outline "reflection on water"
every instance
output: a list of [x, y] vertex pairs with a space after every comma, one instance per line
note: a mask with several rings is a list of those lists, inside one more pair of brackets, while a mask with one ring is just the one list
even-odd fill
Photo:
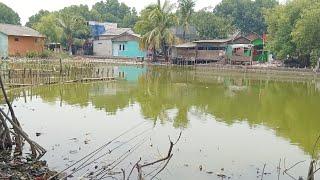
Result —
[[[311, 81], [299, 82], [264, 80], [257, 78], [246, 78], [242, 76], [222, 76], [204, 77], [191, 70], [155, 68], [138, 68], [136, 73], [134, 68], [122, 67], [123, 72], [128, 70], [127, 77], [134, 76], [136, 81], [132, 80], [108, 83], [72, 84], [45, 86], [10, 91], [10, 96], [15, 99], [18, 111], [28, 114], [27, 106], [19, 107], [21, 103], [26, 102], [34, 108], [52, 113], [48, 119], [55, 118], [65, 118], [65, 121], [73, 121], [80, 114], [86, 117], [77, 124], [70, 125], [75, 129], [87, 126], [92, 126], [92, 131], [100, 135], [104, 133], [115, 134], [120, 133], [122, 128], [140, 121], [147, 121], [155, 125], [155, 138], [160, 145], [166, 146], [167, 139], [159, 140], [160, 136], [164, 138], [173, 131], [183, 129], [185, 141], [181, 146], [170, 169], [174, 172], [163, 174], [164, 179], [208, 179], [213, 178], [208, 175], [196, 173], [200, 170], [194, 167], [204, 164], [209, 168], [217, 169], [221, 167], [233, 169], [234, 179], [256, 179], [255, 169], [258, 163], [269, 162], [272, 167], [268, 171], [274, 171], [279, 158], [287, 157], [293, 161], [308, 160], [313, 150], [313, 144], [320, 130], [320, 122], [318, 116], [318, 108], [320, 104], [320, 93], [317, 89], [319, 83]], [[305, 176], [307, 172], [307, 167], [300, 167], [294, 172], [301, 176]], [[100, 126], [102, 121], [98, 122], [87, 117], [97, 119], [107, 119], [105, 131]], [[42, 119], [42, 126], [49, 132], [45, 122], [44, 115], [34, 115], [36, 119]], [[107, 133], [109, 123], [117, 123], [121, 119], [125, 119]], [[194, 166], [192, 171], [186, 169], [190, 166]], [[177, 178], [173, 178], [172, 174], [177, 175]], [[269, 179], [275, 179], [271, 175]], [[67, 132], [70, 136], [74, 134]], [[41, 114], [40, 110], [36, 111]]]

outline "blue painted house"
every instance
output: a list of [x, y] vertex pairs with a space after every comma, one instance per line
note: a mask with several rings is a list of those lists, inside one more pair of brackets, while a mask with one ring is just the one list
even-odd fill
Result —
[[98, 56], [107, 57], [131, 58], [139, 58], [144, 57], [146, 56], [146, 52], [140, 49], [139, 45], [140, 37], [140, 36], [136, 34], [129, 28], [115, 28], [117, 29], [112, 29], [106, 30], [106, 32], [100, 35], [98, 39], [93, 41], [93, 49], [94, 55]]
[[1, 32], [0, 33], [0, 59], [7, 58], [8, 56], [8, 39], [7, 35]]

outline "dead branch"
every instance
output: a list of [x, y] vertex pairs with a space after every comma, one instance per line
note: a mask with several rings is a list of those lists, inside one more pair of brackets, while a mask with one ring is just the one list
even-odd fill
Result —
[[[15, 131], [17, 133], [25, 139], [29, 144], [31, 148], [32, 152], [35, 158], [36, 156], [38, 160], [40, 158], [46, 153], [46, 150], [38, 144], [29, 138], [27, 134], [15, 123], [14, 122], [11, 118], [7, 116], [5, 112], [0, 108], [0, 112], [7, 120], [13, 127], [13, 128]], [[39, 153], [39, 156], [36, 155]]]
[[160, 159], [150, 163], [147, 163], [143, 165], [137, 164], [136, 166], [138, 173], [138, 179], [141, 180], [143, 179], [142, 172], [142, 168], [143, 168], [157, 164], [161, 162], [162, 162], [166, 161], [165, 165], [150, 179], [153, 179], [165, 169], [171, 159], [173, 155], [172, 151], [174, 146], [174, 145], [178, 143], [181, 137], [182, 132], [180, 132], [179, 136], [176, 141], [177, 142], [173, 142], [169, 135], [170, 146], [166, 157]]
[[[2, 77], [0, 74], [0, 84], [3, 95], [7, 105], [8, 105], [9, 110], [13, 121], [19, 128], [20, 126], [20, 124], [16, 117], [13, 109], [11, 104], [9, 100], [6, 92], [4, 86], [2, 79]], [[22, 141], [19, 133], [15, 133], [18, 135], [15, 138], [16, 143], [16, 147], [18, 151], [20, 151], [21, 154], [22, 152]]]
[[277, 172], [278, 170], [278, 180], [280, 180], [280, 175], [281, 169], [280, 165], [281, 167], [281, 158], [280, 158], [278, 167]]
[[3, 147], [5, 150], [7, 145], [10, 148], [12, 148], [13, 143], [12, 142], [10, 135], [10, 131], [6, 122], [2, 115], [0, 113], [0, 119], [2, 123], [3, 128], [4, 126], [3, 138], [2, 142], [4, 146]]
[[[18, 154], [22, 154], [22, 148], [23, 144], [22, 139], [23, 138], [28, 142], [31, 148], [32, 154], [36, 159], [40, 159], [46, 152], [47, 151], [35, 142], [30, 139], [27, 134], [23, 131], [17, 118], [16, 117], [15, 113], [9, 100], [6, 92], [4, 86], [1, 75], [0, 76], [0, 84], [3, 95], [8, 107], [11, 117], [11, 119], [8, 114], [6, 114], [0, 107], [0, 115], [1, 113], [0, 119], [7, 132], [7, 138], [8, 142], [11, 137], [10, 138], [10, 133], [13, 134], [15, 142], [15, 150]], [[9, 126], [8, 128], [6, 121], [10, 123], [13, 128], [14, 132], [12, 132], [8, 131]], [[11, 141], [11, 145], [12, 147], [12, 143]]]
[[156, 178], [156, 176], [162, 172], [166, 167], [171, 159], [173, 155], [172, 153], [171, 155], [166, 162], [162, 168], [151, 178], [151, 180], [155, 178]]
[[315, 160], [312, 160], [310, 163], [308, 174], [307, 180], [314, 180], [314, 168]]
[[123, 180], [127, 179], [124, 177], [126, 177], [125, 172], [126, 171], [122, 168], [121, 170], [123, 174]]
[[284, 170], [284, 173], [288, 172], [290, 170], [301, 163], [305, 162], [305, 159], [304, 161], [300, 161], [296, 163], [289, 168]]
[[263, 169], [261, 177], [261, 180], [263, 180], [264, 172], [265, 170], [266, 164], [265, 162]]
[[127, 178], [127, 180], [129, 180], [130, 177], [136, 167], [140, 162], [142, 159], [140, 158], [137, 162], [136, 164], [135, 162], [135, 164], [132, 168]]

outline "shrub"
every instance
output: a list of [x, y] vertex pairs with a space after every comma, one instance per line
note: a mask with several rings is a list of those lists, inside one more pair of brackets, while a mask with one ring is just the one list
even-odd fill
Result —
[[26, 57], [29, 58], [34, 58], [38, 57], [38, 53], [34, 51], [29, 51], [26, 53]]
[[45, 50], [43, 51], [40, 53], [39, 53], [38, 57], [43, 58], [47, 58], [52, 57], [52, 52], [49, 50]]

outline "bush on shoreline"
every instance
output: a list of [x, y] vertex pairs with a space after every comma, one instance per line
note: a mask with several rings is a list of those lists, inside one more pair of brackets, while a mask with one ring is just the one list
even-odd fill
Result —
[[33, 59], [37, 58], [46, 59], [52, 58], [65, 59], [70, 57], [67, 53], [63, 52], [57, 53], [49, 50], [45, 50], [39, 53], [34, 51], [31, 51], [27, 52], [27, 53], [25, 57], [29, 59]]

